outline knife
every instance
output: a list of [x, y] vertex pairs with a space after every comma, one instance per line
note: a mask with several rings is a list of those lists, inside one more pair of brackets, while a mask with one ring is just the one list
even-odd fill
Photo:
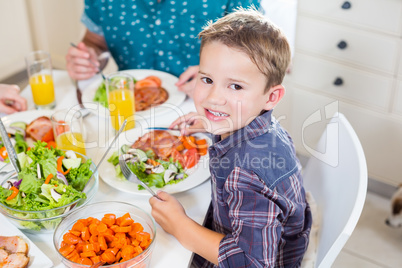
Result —
[[8, 136], [8, 134], [2, 121], [0, 117], [0, 131], [2, 138], [4, 144], [6, 148], [8, 156], [16, 172], [19, 173], [21, 170], [17, 155]]

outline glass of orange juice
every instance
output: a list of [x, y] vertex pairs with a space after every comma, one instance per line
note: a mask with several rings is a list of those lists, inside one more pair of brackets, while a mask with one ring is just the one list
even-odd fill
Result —
[[55, 93], [52, 75], [52, 67], [50, 54], [44, 51], [36, 51], [31, 53], [25, 57], [28, 75], [29, 79], [29, 83], [31, 87], [33, 98], [36, 109], [50, 109], [54, 108], [56, 104], [55, 99]]
[[86, 155], [85, 144], [85, 132], [82, 115], [80, 111], [71, 109], [64, 110], [59, 110], [52, 114], [51, 118], [55, 140], [57, 145], [57, 149], [70, 150]]
[[105, 82], [106, 86], [108, 99], [108, 103], [111, 119], [112, 126], [116, 132], [118, 131], [125, 120], [127, 119], [127, 123], [124, 129], [124, 131], [131, 129], [135, 127], [135, 117], [134, 119], [135, 111], [134, 84], [134, 78], [130, 75], [123, 73], [119, 72], [108, 75]]

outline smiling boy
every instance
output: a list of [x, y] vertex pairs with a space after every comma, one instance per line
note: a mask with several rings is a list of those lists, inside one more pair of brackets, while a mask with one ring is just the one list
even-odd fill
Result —
[[183, 246], [197, 254], [195, 264], [204, 267], [295, 267], [300, 265], [308, 244], [311, 221], [310, 209], [305, 199], [305, 194], [300, 173], [301, 167], [296, 156], [292, 140], [272, 115], [272, 110], [283, 97], [285, 89], [281, 84], [290, 60], [290, 49], [286, 39], [280, 30], [257, 11], [253, 10], [238, 10], [208, 25], [199, 35], [201, 39], [200, 68], [196, 83], [194, 98], [197, 114], [190, 114], [176, 120], [171, 126], [180, 125], [184, 122], [193, 124], [186, 133], [201, 127], [213, 134], [214, 144], [209, 148], [212, 191], [212, 214], [210, 228], [202, 227], [188, 217], [180, 203], [172, 196], [164, 192], [157, 193], [163, 201], [151, 197], [152, 215], [165, 231], [174, 235]]

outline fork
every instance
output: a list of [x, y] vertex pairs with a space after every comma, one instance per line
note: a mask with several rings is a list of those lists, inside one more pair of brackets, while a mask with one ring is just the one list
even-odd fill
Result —
[[138, 183], [146, 189], [150, 193], [155, 197], [161, 200], [157, 194], [145, 183], [138, 178], [129, 168], [126, 163], [124, 158], [124, 154], [119, 157], [119, 164], [121, 168], [122, 173], [127, 180], [136, 183]]

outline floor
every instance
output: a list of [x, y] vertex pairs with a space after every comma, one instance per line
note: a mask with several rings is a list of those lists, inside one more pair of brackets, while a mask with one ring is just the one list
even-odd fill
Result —
[[332, 268], [386, 268], [397, 268], [402, 267], [402, 228], [398, 229], [389, 227], [384, 223], [390, 211], [390, 200], [372, 192], [368, 192], [362, 214], [355, 230], [338, 257], [333, 264]]

